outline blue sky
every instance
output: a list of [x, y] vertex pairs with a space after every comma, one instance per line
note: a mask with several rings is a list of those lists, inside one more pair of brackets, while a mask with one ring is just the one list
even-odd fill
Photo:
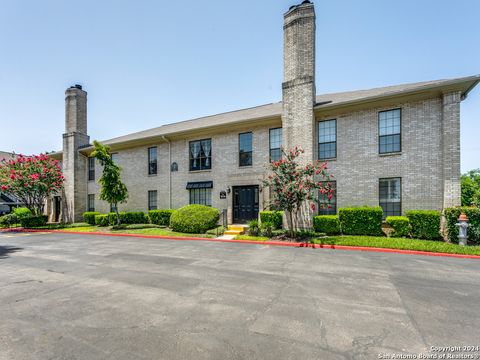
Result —
[[[0, 0], [0, 150], [33, 153], [60, 149], [64, 127], [64, 90], [75, 83], [82, 84], [89, 94], [89, 131], [91, 138], [101, 140], [168, 123], [281, 100], [283, 28], [283, 12], [296, 1], [278, 0], [207, 1], [89, 0], [74, 2], [59, 0]], [[368, 88], [403, 83], [480, 74], [480, 28], [478, 24], [480, 0], [408, 0], [396, 1], [374, 0], [317, 0], [317, 92], [321, 93]], [[480, 167], [480, 85], [462, 105], [462, 171]]]

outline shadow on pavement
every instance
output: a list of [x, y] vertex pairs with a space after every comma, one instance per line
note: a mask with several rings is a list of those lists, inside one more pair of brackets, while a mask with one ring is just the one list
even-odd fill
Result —
[[7, 258], [9, 254], [22, 250], [24, 249], [22, 248], [10, 246], [0, 246], [0, 260], [3, 259]]

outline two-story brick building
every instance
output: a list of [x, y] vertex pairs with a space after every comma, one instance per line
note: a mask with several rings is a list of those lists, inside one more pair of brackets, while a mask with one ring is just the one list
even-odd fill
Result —
[[[398, 215], [409, 209], [437, 209], [460, 204], [460, 103], [480, 80], [480, 76], [424, 82], [342, 93], [315, 95], [315, 13], [313, 3], [305, 2], [290, 9], [284, 16], [284, 77], [282, 102], [245, 109], [166, 125], [104, 141], [112, 149], [112, 155], [123, 170], [122, 176], [130, 195], [127, 203], [120, 205], [120, 210], [146, 210], [160, 208], [176, 208], [193, 202], [228, 210], [229, 223], [241, 223], [256, 217], [268, 202], [268, 191], [262, 191], [261, 180], [266, 175], [268, 162], [281, 157], [281, 147], [301, 146], [305, 151], [303, 161], [328, 161], [336, 185], [336, 196], [330, 201], [331, 209], [322, 212], [334, 212], [340, 207], [355, 205], [381, 205], [387, 215]], [[110, 205], [99, 200], [99, 186], [97, 182], [102, 170], [97, 162], [88, 156], [92, 150], [87, 130], [87, 93], [78, 85], [66, 90], [66, 128], [63, 151], [51, 155], [62, 160], [66, 179], [64, 193], [50, 202], [48, 207], [52, 220], [79, 221], [84, 210], [110, 212]]]

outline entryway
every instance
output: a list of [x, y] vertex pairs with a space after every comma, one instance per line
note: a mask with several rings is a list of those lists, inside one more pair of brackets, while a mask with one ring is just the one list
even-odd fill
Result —
[[258, 185], [253, 185], [249, 186], [239, 186], [233, 187], [233, 224], [244, 224], [251, 220], [258, 218], [259, 206], [259, 189]]

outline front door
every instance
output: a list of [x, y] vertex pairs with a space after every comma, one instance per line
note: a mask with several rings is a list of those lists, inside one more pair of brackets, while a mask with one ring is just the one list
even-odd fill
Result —
[[54, 199], [54, 222], [59, 222], [60, 218], [61, 204], [61, 197], [59, 196], [55, 196]]
[[259, 186], [240, 186], [238, 187], [233, 187], [233, 223], [239, 224], [246, 223], [251, 220], [258, 218], [259, 204]]

